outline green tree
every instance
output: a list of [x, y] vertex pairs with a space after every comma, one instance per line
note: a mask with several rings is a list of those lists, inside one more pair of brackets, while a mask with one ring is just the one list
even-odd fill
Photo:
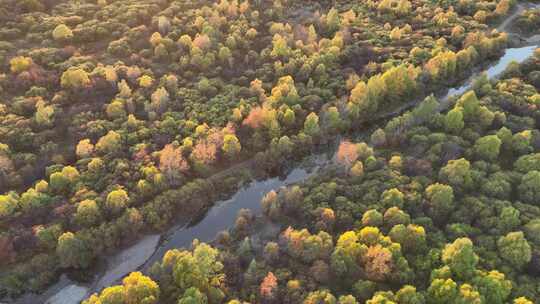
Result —
[[71, 186], [75, 184], [79, 177], [79, 171], [74, 167], [70, 166], [66, 166], [60, 172], [56, 172], [50, 175], [49, 180], [49, 184], [51, 189], [57, 193], [68, 192], [71, 190]]
[[512, 190], [512, 186], [511, 179], [509, 175], [503, 172], [496, 172], [488, 177], [488, 179], [484, 181], [481, 187], [482, 191], [487, 195], [493, 197], [501, 199], [507, 199], [510, 197]]
[[58, 242], [58, 238], [62, 235], [62, 228], [59, 224], [55, 224], [47, 227], [42, 226], [36, 229], [36, 235], [39, 243], [43, 248], [52, 249], [56, 248]]
[[27, 211], [45, 206], [50, 202], [50, 197], [46, 194], [42, 193], [38, 191], [33, 188], [30, 188], [25, 192], [21, 195], [19, 203], [22, 210]]
[[114, 190], [110, 192], [107, 196], [106, 201], [106, 207], [111, 213], [116, 214], [120, 213], [122, 211], [127, 207], [129, 202], [129, 198], [127, 193], [126, 191], [122, 189], [117, 189], [119, 190]]
[[445, 219], [448, 215], [455, 207], [454, 198], [454, 193], [452, 187], [442, 184], [437, 183], [431, 185], [427, 187], [425, 193], [431, 212], [436, 216], [440, 218]]
[[151, 76], [147, 75], [144, 75], [138, 78], [138, 80], [139, 86], [143, 88], [148, 88], [152, 86], [154, 82], [154, 80]]
[[218, 57], [221, 62], [229, 65], [232, 64], [232, 60], [231, 62], [232, 58], [233, 60], [232, 53], [228, 47], [227, 47], [224, 46], [219, 49]]
[[354, 296], [350, 295], [343, 295], [345, 296], [340, 296], [338, 300], [338, 304], [359, 304], [359, 303]]
[[15, 192], [11, 192], [4, 195], [0, 195], [0, 219], [8, 217], [12, 215], [16, 212], [19, 207], [19, 202], [18, 197]]
[[512, 283], [508, 280], [505, 279], [505, 275], [497, 271], [491, 271], [489, 272], [482, 273], [473, 279], [473, 284], [484, 298], [486, 303], [495, 304], [501, 304], [506, 303], [507, 298], [510, 294], [512, 287]]
[[387, 140], [385, 131], [383, 129], [379, 128], [373, 132], [370, 138], [372, 145], [376, 147], [382, 147], [386, 144]]
[[359, 243], [358, 237], [355, 232], [349, 231], [340, 235], [331, 258], [331, 268], [338, 276], [347, 277], [351, 277], [360, 272], [361, 270], [356, 261], [359, 259], [361, 253], [367, 249]]
[[355, 119], [360, 118], [368, 118], [377, 111], [379, 103], [380, 93], [384, 88], [384, 82], [381, 81], [380, 77], [371, 77], [367, 84], [363, 81], [358, 82], [355, 86], [352, 91], [349, 99], [348, 110], [350, 115]]
[[521, 200], [527, 203], [531, 204], [538, 205], [540, 201], [540, 171], [534, 170], [529, 172], [522, 176], [521, 182], [518, 186], [518, 193]]
[[39, 127], [49, 127], [53, 125], [54, 121], [55, 108], [51, 105], [46, 105], [46, 103], [42, 100], [41, 100], [37, 102], [36, 107], [36, 111], [34, 115], [34, 118]]
[[391, 188], [393, 189], [386, 190], [382, 193], [381, 198], [381, 202], [385, 208], [394, 207], [403, 208], [404, 200], [404, 194], [396, 188]]
[[500, 237], [497, 243], [499, 251], [500, 256], [505, 260], [513, 266], [517, 268], [521, 268], [525, 265], [530, 262], [532, 256], [532, 252], [531, 247], [525, 238], [522, 230], [517, 232], [511, 232], [504, 236]]
[[325, 123], [329, 132], [333, 133], [337, 132], [341, 129], [342, 121], [340, 117], [340, 114], [337, 108], [338, 107], [329, 107], [325, 112]]
[[536, 218], [529, 221], [523, 228], [528, 240], [529, 240], [537, 245], [540, 244], [540, 219]]
[[356, 298], [360, 300], [362, 302], [364, 302], [372, 297], [377, 289], [377, 285], [375, 282], [367, 280], [358, 280], [357, 282], [353, 284], [352, 289]]
[[304, 133], [313, 137], [317, 137], [320, 133], [319, 120], [319, 118], [316, 113], [312, 112], [306, 117], [306, 119], [304, 123]]
[[329, 32], [332, 33], [338, 30], [340, 26], [340, 17], [339, 12], [335, 8], [331, 8], [327, 14], [326, 17], [326, 25]]
[[223, 292], [216, 288], [214, 284], [220, 281], [221, 273], [223, 265], [218, 259], [219, 251], [204, 243], [196, 244], [196, 246], [192, 253], [184, 251], [180, 253], [173, 267], [173, 276], [175, 284], [182, 292], [194, 286], [206, 295], [211, 303], [217, 303], [222, 301], [224, 296]]
[[484, 298], [480, 295], [480, 294], [474, 287], [469, 284], [462, 284], [459, 289], [459, 293], [457, 296], [456, 300], [456, 304], [473, 304], [482, 303]]
[[58, 41], [65, 41], [70, 39], [73, 38], [73, 33], [71, 29], [67, 26], [64, 24], [58, 24], [60, 25], [56, 26], [52, 33], [53, 38]]
[[395, 225], [401, 224], [406, 225], [410, 223], [410, 218], [409, 214], [408, 214], [399, 208], [397, 207], [391, 207], [386, 210], [384, 214], [384, 222], [387, 227], [391, 227]]
[[198, 289], [194, 287], [191, 287], [186, 290], [181, 298], [178, 300], [178, 304], [207, 304], [208, 300], [207, 296]]
[[156, 282], [139, 272], [132, 272], [122, 280], [123, 285], [118, 285], [106, 288], [99, 294], [94, 294], [89, 298], [81, 303], [86, 304], [157, 304], [159, 300], [160, 290]]
[[233, 159], [237, 157], [241, 150], [241, 146], [240, 142], [236, 136], [232, 134], [228, 134], [224, 136], [222, 149], [225, 154], [229, 159]]
[[439, 174], [439, 179], [455, 188], [456, 188], [457, 186], [458, 190], [462, 190], [467, 189], [473, 186], [473, 182], [471, 174], [470, 165], [469, 161], [463, 158], [460, 159], [448, 161], [447, 165], [440, 169]]
[[289, 128], [293, 126], [296, 120], [296, 115], [294, 111], [292, 109], [288, 108], [287, 108], [283, 114], [283, 116], [282, 120], [284, 125]]
[[58, 242], [56, 252], [59, 258], [60, 263], [62, 267], [87, 268], [90, 264], [92, 256], [90, 249], [86, 243], [71, 232], [65, 232], [58, 238]]
[[496, 160], [499, 155], [502, 142], [496, 135], [489, 135], [480, 138], [475, 142], [474, 149], [476, 155], [480, 158], [488, 161], [492, 161]]
[[124, 290], [123, 286], [118, 285], [116, 286], [108, 287], [103, 290], [100, 295], [94, 294], [88, 299], [82, 302], [84, 304], [125, 304], [124, 297]]
[[337, 304], [337, 299], [327, 290], [318, 290], [316, 291], [310, 292], [306, 298], [304, 299], [303, 304]]
[[366, 300], [366, 304], [397, 304], [395, 297], [395, 295], [390, 291], [378, 291], [372, 298], [367, 301]]
[[286, 58], [289, 55], [290, 49], [287, 44], [287, 43], [286, 39], [279, 34], [275, 34], [272, 40], [272, 44], [273, 46], [272, 50], [271, 55], [275, 57], [282, 57]]
[[94, 150], [94, 146], [91, 142], [90, 139], [83, 139], [81, 140], [80, 140], [76, 147], [76, 155], [80, 158], [87, 158], [91, 156]]
[[473, 277], [478, 261], [478, 256], [474, 252], [473, 244], [471, 240], [467, 238], [459, 238], [452, 243], [446, 245], [442, 253], [442, 262], [449, 266], [453, 274], [458, 278], [462, 280], [467, 280]]
[[501, 211], [499, 218], [500, 218], [499, 225], [499, 229], [503, 232], [505, 233], [510, 231], [517, 227], [521, 224], [520, 218], [520, 214], [519, 210], [511, 206], [507, 206], [509, 207], [504, 207]]
[[15, 74], [19, 74], [20, 73], [29, 70], [33, 63], [33, 61], [30, 57], [18, 56], [19, 57], [15, 57], [10, 60], [10, 71]]
[[160, 292], [159, 286], [149, 277], [145, 276], [140, 272], [133, 272], [123, 279], [124, 292], [125, 304], [154, 304], [158, 303]]
[[474, 91], [472, 90], [467, 92], [461, 96], [457, 103], [457, 105], [463, 108], [463, 112], [464, 118], [467, 121], [472, 121], [477, 118], [477, 114], [480, 106], [479, 103], [478, 99]]
[[398, 303], [403, 304], [421, 304], [425, 303], [424, 297], [422, 293], [418, 292], [417, 293], [416, 287], [410, 285], [406, 285], [396, 292], [396, 299]]
[[511, 146], [512, 150], [518, 154], [525, 154], [530, 153], [532, 149], [531, 144], [532, 134], [531, 130], [524, 130], [524, 131], [517, 133], [512, 136], [512, 142]]
[[459, 134], [459, 132], [463, 129], [464, 125], [463, 112], [461, 108], [457, 107], [451, 110], [446, 114], [445, 125], [447, 132], [449, 132], [455, 134]]
[[290, 155], [293, 151], [294, 147], [294, 143], [292, 142], [288, 136], [283, 136], [278, 140], [277, 145], [277, 149], [280, 155], [286, 156]]
[[499, 129], [496, 134], [498, 136], [502, 143], [502, 148], [508, 151], [511, 151], [512, 149], [512, 131], [505, 127], [503, 127]]
[[115, 153], [119, 151], [122, 147], [122, 138], [120, 134], [114, 131], [109, 131], [106, 135], [100, 138], [95, 146], [98, 151], [105, 154], [110, 153]]
[[406, 226], [402, 224], [398, 224], [400, 225], [393, 226], [389, 233], [389, 235], [392, 241], [398, 243], [402, 246], [404, 252], [409, 253], [421, 252], [425, 248], [426, 244], [426, 234], [425, 229], [421, 226], [410, 224]]
[[427, 291], [427, 303], [432, 304], [455, 304], [455, 300], [457, 296], [458, 292], [457, 285], [453, 280], [449, 278], [450, 279], [436, 279], [432, 281]]
[[63, 73], [61, 77], [61, 84], [62, 88], [75, 90], [87, 87], [89, 86], [91, 82], [87, 72], [85, 70], [78, 68], [70, 68]]
[[114, 101], [110, 103], [107, 107], [106, 111], [108, 118], [112, 119], [125, 118], [127, 115], [124, 104], [121, 100], [114, 100]]
[[396, 13], [400, 16], [404, 16], [409, 15], [412, 9], [412, 5], [410, 1], [408, 0], [400, 0], [396, 8]]
[[520, 298], [516, 298], [513, 302], [513, 304], [534, 304], [533, 302], [524, 297], [518, 297]]
[[540, 171], [540, 153], [533, 153], [535, 154], [530, 154], [524, 155], [518, 158], [514, 163], [514, 169], [522, 173], [526, 173], [532, 170], [539, 171]]
[[357, 178], [361, 178], [364, 174], [364, 167], [362, 162], [360, 161], [356, 161], [353, 165], [349, 171], [349, 174], [353, 177]]
[[279, 249], [279, 245], [275, 242], [269, 242], [265, 245], [264, 249], [263, 254], [264, 259], [269, 263], [277, 262], [279, 259], [280, 254]]
[[101, 218], [101, 213], [99, 208], [97, 204], [94, 200], [84, 200], [78, 204], [77, 209], [75, 216], [75, 221], [80, 225], [87, 226], [91, 226], [99, 222]]
[[371, 209], [363, 213], [363, 215], [361, 221], [363, 226], [369, 226], [378, 227], [382, 226], [383, 222], [383, 216], [380, 212], [375, 209]]
[[331, 254], [333, 247], [332, 237], [324, 231], [321, 231], [317, 234], [311, 234], [307, 229], [295, 230], [289, 227], [282, 233], [281, 238], [286, 245], [286, 251], [293, 257], [302, 259], [305, 263], [310, 263], [318, 259], [326, 260]]

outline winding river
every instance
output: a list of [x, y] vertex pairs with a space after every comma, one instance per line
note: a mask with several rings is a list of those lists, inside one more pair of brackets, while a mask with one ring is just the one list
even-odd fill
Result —
[[[106, 271], [95, 276], [92, 284], [82, 284], [72, 281], [64, 274], [58, 282], [42, 294], [26, 294], [16, 300], [15, 304], [33, 304], [37, 303], [56, 304], [77, 304], [94, 292], [98, 292], [105, 287], [117, 282], [130, 272], [138, 270], [147, 270], [155, 261], [159, 261], [167, 250], [174, 248], [188, 247], [195, 238], [207, 242], [213, 239], [217, 233], [232, 226], [240, 209], [250, 209], [255, 215], [260, 213], [260, 201], [264, 194], [270, 191], [284, 186], [302, 181], [309, 177], [329, 160], [328, 155], [321, 154], [309, 157], [311, 166], [301, 166], [289, 172], [284, 179], [272, 178], [261, 181], [253, 181], [233, 195], [230, 199], [218, 202], [208, 211], [202, 220], [187, 226], [175, 226], [165, 233], [163, 237], [157, 234], [147, 235], [132, 246], [111, 257], [106, 260]], [[483, 73], [487, 74], [489, 78], [493, 78], [500, 74], [512, 61], [522, 62], [533, 54], [540, 42], [530, 40], [528, 46], [507, 49], [504, 55], [495, 63], [486, 69], [474, 74], [460, 86], [448, 90], [447, 94], [441, 97], [441, 105], [451, 96], [461, 94], [470, 89], [474, 78]], [[505, 29], [516, 16], [523, 10], [524, 4], [520, 4], [514, 13], [508, 17], [506, 21], [502, 23], [500, 28]], [[441, 106], [440, 111], [446, 107]]]

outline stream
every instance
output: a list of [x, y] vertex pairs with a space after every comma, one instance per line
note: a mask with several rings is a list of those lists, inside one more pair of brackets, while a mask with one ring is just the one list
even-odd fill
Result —
[[475, 78], [484, 73], [488, 74], [487, 75], [488, 79], [494, 79], [503, 72], [510, 63], [514, 61], [520, 63], [524, 61], [529, 57], [533, 55], [534, 50], [539, 46], [535, 45], [526, 46], [517, 48], [510, 48], [506, 49], [504, 55], [495, 63], [485, 70], [474, 74], [465, 81], [461, 86], [449, 89], [447, 93], [443, 96], [439, 98], [441, 102], [449, 99], [449, 97], [456, 95], [460, 95], [464, 93], [471, 88], [472, 85]]
[[[208, 211], [200, 221], [186, 225], [178, 225], [172, 228], [161, 237], [159, 234], [147, 235], [132, 246], [107, 259], [106, 271], [95, 276], [92, 284], [82, 284], [71, 280], [63, 274], [58, 282], [41, 294], [27, 293], [12, 303], [19, 304], [33, 304], [37, 303], [56, 304], [75, 304], [79, 303], [91, 294], [117, 282], [132, 271], [141, 270], [145, 273], [153, 263], [161, 260], [166, 251], [174, 248], [189, 247], [193, 239], [198, 239], [204, 242], [208, 242], [215, 238], [217, 233], [234, 225], [238, 211], [243, 208], [249, 209], [256, 215], [261, 213], [260, 201], [267, 192], [291, 184], [300, 182], [311, 176], [329, 160], [329, 156], [324, 154], [309, 156], [310, 166], [301, 166], [290, 171], [285, 178], [271, 178], [260, 181], [253, 181], [235, 193], [230, 199], [218, 202], [212, 207]], [[537, 46], [537, 41], [534, 45], [506, 49], [504, 56], [488, 68], [473, 75], [458, 87], [450, 88], [446, 94], [440, 98], [442, 111], [450, 96], [462, 94], [471, 88], [474, 79], [485, 72], [491, 80], [498, 75], [513, 61], [522, 62], [532, 55]], [[517, 16], [515, 12], [501, 26], [505, 27]], [[522, 10], [520, 5], [517, 10]]]
[[260, 201], [267, 192], [275, 189], [302, 181], [316, 173], [318, 169], [328, 162], [331, 155], [325, 153], [308, 156], [301, 166], [292, 170], [283, 178], [274, 177], [259, 181], [253, 181], [239, 190], [229, 199], [217, 202], [208, 211], [200, 221], [186, 225], [177, 225], [168, 230], [162, 238], [159, 234], [147, 235], [132, 246], [107, 259], [107, 271], [95, 276], [92, 284], [82, 284], [72, 281], [64, 274], [58, 282], [41, 295], [29, 293], [16, 300], [16, 304], [33, 304], [37, 303], [56, 304], [77, 304], [92, 294], [118, 282], [132, 271], [141, 270], [145, 272], [157, 261], [161, 261], [164, 254], [169, 250], [175, 248], [189, 247], [194, 238], [204, 242], [209, 242], [214, 239], [219, 232], [233, 226], [240, 209], [250, 209], [254, 215], [259, 215], [261, 211]]

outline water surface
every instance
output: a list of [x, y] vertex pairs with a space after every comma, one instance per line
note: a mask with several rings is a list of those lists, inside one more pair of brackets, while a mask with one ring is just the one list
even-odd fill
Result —
[[451, 96], [456, 95], [460, 95], [464, 93], [471, 88], [474, 79], [483, 73], [486, 73], [488, 78], [491, 79], [495, 78], [501, 74], [511, 62], [515, 62], [520, 63], [524, 61], [533, 54], [537, 46], [524, 46], [526, 47], [514, 48], [505, 49], [505, 53], [496, 63], [480, 73], [476, 73], [467, 79], [464, 84], [456, 88], [452, 88], [448, 90], [447, 94], [442, 98], [443, 100], [447, 99]]
[[225, 230], [233, 226], [240, 209], [249, 209], [256, 215], [261, 213], [260, 201], [265, 194], [272, 190], [304, 180], [315, 173], [318, 169], [329, 157], [325, 154], [312, 156], [308, 158], [310, 165], [293, 169], [283, 178], [271, 178], [260, 181], [253, 181], [238, 191], [229, 199], [217, 202], [208, 211], [200, 221], [186, 226], [175, 226], [165, 233], [165, 240], [159, 245], [160, 235], [148, 235], [132, 246], [107, 259], [107, 270], [102, 274], [96, 277], [93, 283], [86, 285], [77, 283], [69, 279], [64, 275], [60, 281], [41, 295], [27, 294], [17, 300], [17, 304], [34, 304], [38, 303], [55, 304], [77, 304], [95, 292], [99, 292], [104, 288], [119, 282], [124, 276], [140, 268], [145, 272], [155, 262], [160, 260], [167, 251], [174, 248], [188, 248], [195, 238], [205, 242], [213, 240], [220, 231]]
[[316, 167], [312, 170], [301, 168], [297, 168], [293, 170], [287, 175], [285, 179], [272, 178], [262, 181], [253, 181], [245, 188], [240, 190], [229, 199], [218, 203], [210, 209], [203, 219], [194, 225], [183, 228], [177, 228], [156, 251], [144, 266], [146, 270], [157, 261], [161, 259], [168, 250], [176, 248], [188, 248], [194, 239], [206, 242], [213, 240], [218, 233], [231, 227], [234, 225], [238, 212], [242, 209], [250, 209], [255, 215], [260, 214], [261, 210], [260, 202], [264, 195], [272, 190], [304, 180], [316, 172], [319, 165], [324, 162], [324, 156], [315, 156]]

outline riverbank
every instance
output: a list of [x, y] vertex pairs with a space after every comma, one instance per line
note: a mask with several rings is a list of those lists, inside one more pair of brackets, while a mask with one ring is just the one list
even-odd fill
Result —
[[514, 23], [521, 14], [527, 10], [532, 9], [536, 9], [540, 8], [540, 3], [526, 2], [519, 2], [513, 10], [510, 16], [505, 19], [496, 29], [500, 32], [509, 32], [509, 39], [514, 42], [514, 47], [517, 47], [535, 44], [540, 44], [540, 34], [533, 35], [529, 36], [519, 33], [515, 31]]

